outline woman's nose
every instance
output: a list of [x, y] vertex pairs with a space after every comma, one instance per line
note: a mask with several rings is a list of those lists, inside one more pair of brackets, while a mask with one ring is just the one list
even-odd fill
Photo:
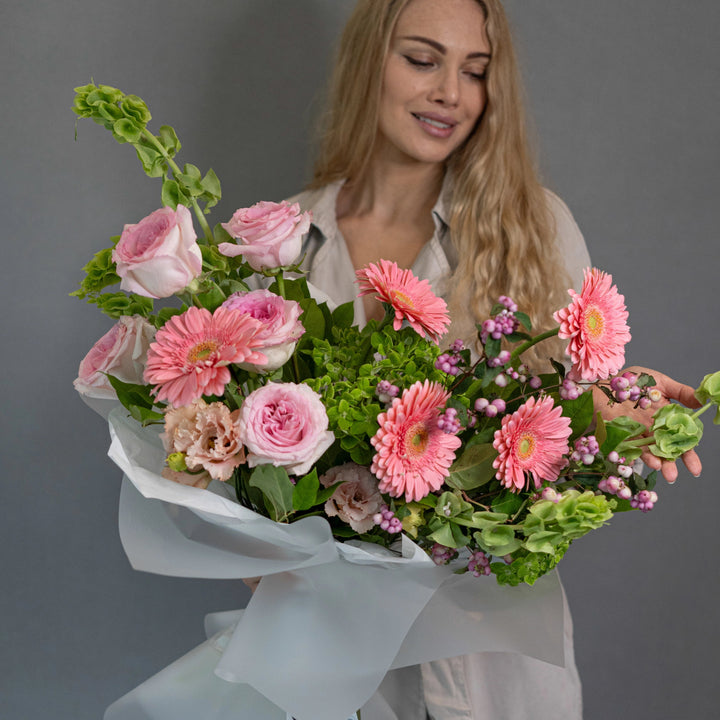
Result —
[[460, 90], [458, 74], [453, 70], [449, 68], [444, 70], [435, 77], [437, 81], [432, 90], [431, 100], [436, 103], [451, 106], [456, 105], [459, 101]]

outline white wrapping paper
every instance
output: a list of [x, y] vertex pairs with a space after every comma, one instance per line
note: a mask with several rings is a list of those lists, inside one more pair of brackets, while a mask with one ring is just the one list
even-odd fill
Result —
[[371, 544], [335, 543], [326, 520], [317, 516], [286, 525], [264, 518], [235, 502], [233, 488], [214, 482], [209, 491], [178, 485], [159, 476], [165, 456], [156, 432], [141, 428], [119, 408], [109, 415], [112, 442], [109, 454], [125, 473], [120, 502], [120, 534], [126, 552], [134, 568], [167, 575], [221, 579], [264, 576], [246, 610], [213, 614], [206, 619], [208, 640], [109, 707], [105, 720], [285, 720], [287, 713], [298, 720], [345, 720], [370, 698], [389, 669], [473, 652], [506, 651], [521, 653], [563, 666], [563, 606], [561, 589], [555, 572], [540, 579], [534, 587], [500, 588], [493, 578], [454, 574], [449, 567], [437, 567], [408, 537], [402, 537], [402, 557]]

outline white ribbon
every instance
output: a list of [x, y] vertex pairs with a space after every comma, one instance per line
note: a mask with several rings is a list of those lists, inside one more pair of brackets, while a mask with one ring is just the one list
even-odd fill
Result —
[[289, 524], [278, 524], [236, 503], [233, 488], [214, 482], [209, 491], [178, 485], [159, 476], [165, 455], [156, 432], [141, 428], [120, 409], [109, 415], [112, 442], [109, 454], [125, 473], [120, 505], [120, 535], [128, 557], [134, 568], [167, 575], [224, 579], [263, 576], [246, 610], [207, 616], [206, 625], [210, 639], [109, 707], [105, 720], [191, 720], [285, 720], [287, 714], [298, 720], [334, 720], [351, 717], [372, 695], [389, 669], [475, 652], [504, 651], [521, 653], [563, 666], [563, 596], [555, 572], [540, 579], [534, 587], [500, 588], [492, 577], [456, 576], [449, 567], [437, 567], [410, 538], [403, 537], [401, 556], [366, 543], [335, 543], [326, 520], [317, 516]]

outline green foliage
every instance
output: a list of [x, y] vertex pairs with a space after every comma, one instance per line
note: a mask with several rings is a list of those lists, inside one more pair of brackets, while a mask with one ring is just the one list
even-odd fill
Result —
[[267, 509], [272, 519], [279, 522], [285, 522], [293, 510], [293, 499], [294, 487], [285, 469], [269, 464], [261, 464], [254, 469], [249, 480], [249, 485], [260, 490], [264, 498]]
[[164, 419], [164, 413], [154, 410], [155, 402], [150, 386], [127, 383], [113, 376], [108, 374], [108, 380], [115, 391], [121, 404], [127, 409], [130, 415], [144, 426], [155, 423], [162, 423]]
[[521, 549], [513, 553], [513, 561], [509, 564], [502, 562], [492, 562], [490, 567], [500, 585], [518, 586], [521, 582], [533, 586], [537, 579], [554, 568], [562, 558], [570, 545], [570, 541], [560, 543], [554, 550], [553, 554], [545, 553], [537, 553]]

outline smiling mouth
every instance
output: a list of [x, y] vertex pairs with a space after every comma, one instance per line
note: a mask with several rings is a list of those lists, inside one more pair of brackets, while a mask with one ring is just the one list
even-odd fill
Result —
[[442, 122], [438, 120], [432, 119], [425, 116], [412, 113], [415, 118], [420, 121], [432, 127], [444, 130], [448, 130], [454, 127], [454, 124]]

